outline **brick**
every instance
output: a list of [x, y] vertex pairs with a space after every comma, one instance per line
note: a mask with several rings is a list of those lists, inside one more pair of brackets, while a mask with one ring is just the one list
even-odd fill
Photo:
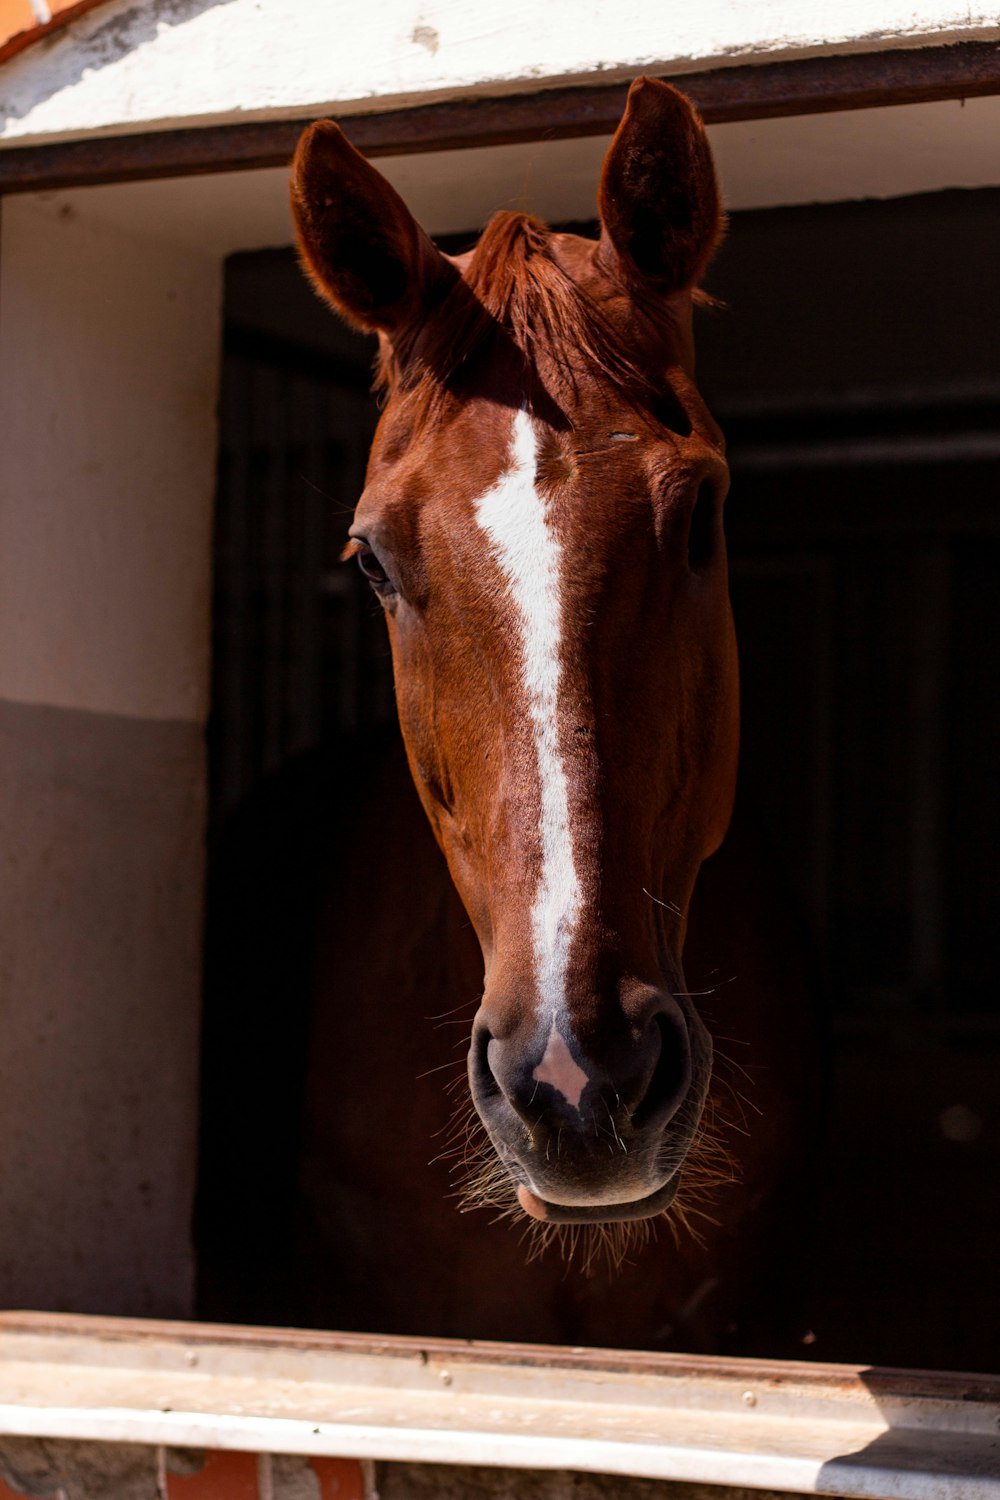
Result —
[[166, 1500], [260, 1500], [257, 1454], [211, 1450], [206, 1454], [204, 1464], [195, 1473], [183, 1474], [172, 1472], [168, 1462], [166, 1470]]

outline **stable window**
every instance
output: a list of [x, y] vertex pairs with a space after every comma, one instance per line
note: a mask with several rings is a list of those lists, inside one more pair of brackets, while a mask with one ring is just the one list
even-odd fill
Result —
[[[0, 606], [6, 751], [11, 765], [8, 850], [19, 868], [6, 971], [14, 976], [0, 1067], [0, 1132], [7, 1143], [0, 1208], [0, 1300], [60, 1311], [215, 1317], [365, 1327], [366, 1244], [338, 1242], [336, 1224], [302, 1224], [300, 1185], [334, 1170], [300, 1130], [310, 1025], [308, 976], [284, 961], [273, 976], [253, 963], [274, 927], [284, 943], [268, 953], [305, 958], [326, 845], [316, 842], [343, 784], [326, 769], [261, 841], [267, 792], [297, 763], [391, 734], [392, 703], [382, 626], [336, 561], [340, 507], [353, 504], [371, 422], [365, 351], [307, 296], [285, 246], [284, 171], [267, 163], [244, 173], [86, 186], [85, 154], [54, 146], [36, 190], [3, 202], [0, 331], [9, 587]], [[986, 1369], [995, 1361], [996, 1001], [991, 939], [995, 620], [996, 372], [987, 323], [999, 212], [993, 190], [892, 201], [756, 211], [744, 201], [710, 284], [733, 310], [699, 327], [702, 386], [731, 439], [734, 479], [728, 521], [746, 697], [744, 771], [813, 964], [832, 1081], [817, 1181], [795, 1212], [812, 1226], [793, 1287], [772, 1287], [778, 1320], [729, 1330], [730, 1351]], [[833, 197], [935, 188], [954, 178], [919, 145], [949, 137], [980, 162], [996, 100], [979, 99], [962, 120], [891, 111], [723, 127], [718, 142], [724, 173], [748, 172], [766, 201], [768, 165], [810, 142], [788, 177], [791, 202], [806, 200], [822, 159]], [[413, 209], [440, 234], [471, 230], [533, 171], [539, 210], [552, 220], [586, 218], [603, 144], [561, 116], [562, 141], [447, 151], [390, 164]], [[145, 1395], [118, 1423], [38, 1416], [28, 1385], [4, 1411], [11, 1431], [147, 1442], [217, 1442], [226, 1425], [180, 1425]], [[211, 871], [208, 1010], [202, 1039], [202, 837], [207, 820], [213, 849], [229, 849], [229, 877], [251, 881], [267, 846], [280, 853], [266, 873], [277, 895], [241, 948], [216, 944], [249, 895]], [[912, 1395], [945, 1408], [958, 1388], [943, 1380], [868, 1388], [892, 1427]], [[242, 1013], [230, 982], [222, 1010], [211, 999], [219, 951], [269, 1003]], [[194, 1345], [149, 1333], [152, 1366], [179, 1369]], [[645, 1466], [595, 1448], [589, 1468], [680, 1477], [681, 1468]], [[29, 1360], [91, 1359], [42, 1330]], [[128, 176], [144, 150], [136, 137], [94, 171]], [[777, 1465], [752, 1482], [817, 1485], [816, 1472]], [[199, 1172], [198, 1266], [190, 1244], [190, 1214]], [[366, 1433], [367, 1453], [419, 1456]], [[739, 1483], [741, 1470], [724, 1466], [686, 1475]], [[983, 1464], [988, 1417], [966, 1423]], [[213, 680], [209, 782], [201, 736]], [[431, 1373], [447, 1388], [449, 1352], [435, 1349]], [[230, 148], [206, 133], [197, 166]], [[765, 1374], [802, 1394], [799, 1370]], [[211, 1370], [234, 1374], [223, 1337]], [[227, 1407], [235, 1444], [256, 1441]], [[93, 1409], [95, 1388], [81, 1377], [77, 1404]], [[825, 1406], [788, 1408], [814, 1427]], [[222, 354], [220, 441], [212, 420]], [[990, 1388], [972, 1381], [967, 1392], [986, 1410]], [[314, 1451], [345, 1451], [331, 1428]], [[504, 1385], [491, 1366], [484, 1401]], [[405, 1317], [406, 1285], [388, 1322]]]

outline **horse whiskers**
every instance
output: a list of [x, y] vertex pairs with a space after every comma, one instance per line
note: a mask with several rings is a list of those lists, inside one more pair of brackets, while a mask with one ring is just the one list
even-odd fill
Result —
[[721, 1102], [717, 1096], [713, 1096], [713, 1117], [722, 1129], [733, 1130], [746, 1137], [750, 1134], [746, 1112], [739, 1097], [728, 1080], [718, 1078], [713, 1081], [725, 1089], [735, 1110], [735, 1117], [728, 1113], [722, 1114]]
[[715, 1061], [717, 1065], [724, 1065], [729, 1072], [733, 1074], [740, 1074], [752, 1088], [755, 1086], [757, 1081], [749, 1071], [723, 1054], [716, 1052]]
[[[676, 997], [698, 999], [705, 999], [715, 994], [722, 988], [737, 982], [739, 976], [731, 974], [724, 978], [716, 979], [711, 983], [707, 983], [701, 988], [691, 991], [684, 991], [676, 990], [672, 992]], [[700, 1008], [703, 1019], [708, 1019], [704, 1011]]]
[[531, 1220], [523, 1225], [522, 1242], [526, 1244], [528, 1264], [552, 1250], [557, 1250], [567, 1267], [575, 1261], [585, 1277], [595, 1276], [603, 1267], [609, 1276], [617, 1274], [632, 1255], [642, 1251], [656, 1235], [657, 1219], [643, 1219], [634, 1221], [604, 1224], [546, 1224]]
[[683, 918], [683, 912], [676, 904], [668, 901], [661, 900], [645, 887], [641, 888], [645, 895], [658, 906], [667, 910], [679, 918]]
[[415, 1081], [419, 1081], [443, 1071], [457, 1067], [461, 1067], [463, 1070], [462, 1076], [464, 1077], [465, 1071], [465, 1061], [463, 1057], [462, 1059], [452, 1059], [442, 1064], [437, 1065], [427, 1069], [421, 1073], [417, 1074]]
[[521, 1229], [528, 1264], [549, 1253], [558, 1253], [567, 1266], [576, 1265], [586, 1278], [604, 1272], [609, 1278], [618, 1274], [626, 1263], [655, 1239], [661, 1227], [666, 1227], [678, 1248], [686, 1235], [703, 1248], [706, 1240], [700, 1226], [717, 1223], [708, 1209], [720, 1189], [737, 1181], [736, 1165], [722, 1135], [732, 1124], [722, 1116], [714, 1090], [710, 1095], [684, 1164], [677, 1194], [668, 1211], [650, 1218], [603, 1224], [558, 1224], [535, 1220], [524, 1214], [516, 1198], [516, 1185], [498, 1155], [467, 1096], [455, 1112], [448, 1128], [448, 1140], [435, 1161], [447, 1160], [458, 1181], [453, 1194], [461, 1214], [484, 1208], [497, 1210], [491, 1223], [507, 1222]]
[[[462, 1002], [448, 1010], [430, 1015], [423, 1018], [429, 1022], [440, 1022], [456, 1016], [461, 1011], [469, 1010], [479, 1004], [478, 998]], [[461, 1017], [455, 1024], [464, 1024], [471, 1021], [471, 1014], [463, 1021]]]
[[[720, 1050], [717, 1044], [720, 1040], [730, 1043], [739, 1041], [739, 1039], [727, 1038], [715, 1038], [715, 1070], [712, 1078], [715, 1085], [725, 1089], [739, 1117], [739, 1121], [729, 1118], [720, 1118], [723, 1125], [744, 1135], [749, 1135], [746, 1106], [753, 1110], [758, 1116], [762, 1116], [762, 1111], [754, 1102], [736, 1088], [731, 1078], [727, 1077], [718, 1065], [722, 1065], [728, 1072], [734, 1075], [739, 1074], [751, 1088], [756, 1087], [758, 1081], [752, 1072]], [[713, 1095], [713, 1102], [717, 1107], [718, 1101]]]

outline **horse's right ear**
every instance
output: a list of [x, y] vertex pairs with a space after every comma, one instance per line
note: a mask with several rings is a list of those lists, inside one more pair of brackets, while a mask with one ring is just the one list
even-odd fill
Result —
[[303, 264], [320, 293], [340, 313], [360, 328], [392, 334], [416, 317], [455, 272], [417, 223], [392, 185], [351, 145], [334, 121], [320, 121], [307, 128], [300, 140], [292, 166], [291, 202]]
[[602, 229], [599, 257], [627, 280], [638, 280], [666, 293], [695, 286], [721, 237], [724, 221], [711, 151], [702, 121], [684, 93], [656, 79], [638, 78], [630, 87], [625, 113], [606, 156], [599, 189], [599, 205]]

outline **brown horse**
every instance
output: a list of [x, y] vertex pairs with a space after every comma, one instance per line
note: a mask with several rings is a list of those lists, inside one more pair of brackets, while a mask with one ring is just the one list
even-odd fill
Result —
[[[721, 842], [731, 810], [737, 746], [737, 682], [721, 516], [727, 476], [720, 435], [694, 388], [691, 319], [696, 286], [721, 230], [718, 196], [705, 134], [688, 101], [667, 86], [640, 80], [608, 156], [600, 188], [601, 241], [554, 234], [524, 215], [498, 214], [471, 255], [449, 260], [432, 245], [389, 185], [328, 122], [307, 130], [295, 161], [293, 201], [306, 268], [337, 311], [381, 336], [380, 380], [387, 398], [350, 547], [387, 614], [409, 770], [474, 928], [470, 931], [391, 743], [350, 768], [316, 776], [308, 769], [265, 793], [230, 843], [237, 888], [210, 955], [207, 1097], [227, 1100], [201, 1176], [202, 1307], [210, 1316], [269, 1317], [345, 1327], [698, 1349], [737, 1347], [767, 1320], [765, 1285], [786, 1273], [773, 1228], [802, 1138], [803, 1047], [802, 975], [757, 841], [731, 837], [700, 883], [701, 916], [686, 950], [696, 989], [740, 975], [705, 1001], [691, 994], [682, 968], [689, 904], [700, 863]], [[467, 1072], [491, 1157], [471, 1197], [503, 1204], [544, 1239], [611, 1223], [613, 1252], [671, 1208], [675, 1219], [698, 1185], [726, 1178], [699, 1241], [635, 1248], [610, 1297], [550, 1257], [528, 1264], [518, 1239], [447, 1204], [448, 1163], [435, 1160], [450, 1111], [437, 1071], [449, 1049], [425, 1018], [463, 1007], [480, 993]], [[309, 1055], [301, 1139], [252, 1056], [273, 1052], [275, 999], [290, 1013], [310, 989]], [[275, 1158], [272, 1212], [260, 1211], [268, 1154]], [[300, 1166], [294, 1195], [274, 1141]], [[712, 1074], [711, 1021], [727, 1071]], [[746, 1130], [741, 1093], [763, 1126]]]
[[328, 121], [307, 130], [294, 160], [292, 198], [303, 258], [317, 286], [339, 312], [382, 335], [382, 378], [387, 398], [352, 532], [352, 550], [386, 610], [402, 728], [414, 780], [482, 947], [486, 982], [468, 1056], [472, 1098], [526, 1214], [554, 1223], [626, 1221], [660, 1214], [672, 1203], [702, 1117], [711, 1071], [711, 1043], [684, 981], [681, 958], [688, 907], [699, 865], [720, 843], [731, 816], [738, 741], [737, 667], [722, 532], [722, 504], [729, 481], [721, 436], [693, 385], [692, 294], [720, 236], [722, 216], [707, 137], [689, 101], [667, 85], [639, 79], [602, 171], [600, 242], [553, 234], [527, 215], [497, 214], [472, 253], [455, 261], [438, 252], [389, 185]]

